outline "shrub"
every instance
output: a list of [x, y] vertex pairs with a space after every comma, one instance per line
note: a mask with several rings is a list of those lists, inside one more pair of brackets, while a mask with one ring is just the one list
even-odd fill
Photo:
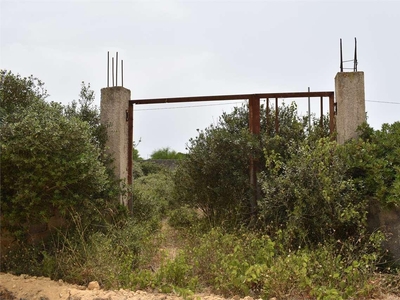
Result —
[[140, 161], [139, 164], [142, 170], [143, 174], [144, 175], [146, 176], [151, 174], [155, 174], [160, 172], [166, 169], [166, 167], [162, 165], [156, 163], [152, 161], [147, 160], [145, 161]]
[[[70, 106], [66, 107], [54, 102], [49, 103], [45, 101], [47, 94], [40, 81], [32, 77], [22, 78], [9, 72], [1, 71], [0, 101], [4, 108], [1, 125], [1, 164], [2, 168], [1, 185], [1, 210], [2, 226], [21, 242], [25, 240], [29, 227], [33, 224], [47, 224], [48, 220], [56, 214], [67, 219], [78, 212], [86, 227], [93, 229], [109, 220], [121, 212], [117, 199], [121, 192], [118, 181], [114, 179], [112, 171], [108, 166], [110, 159], [105, 153], [105, 128], [101, 124], [98, 110], [92, 106], [94, 95], [89, 86], [82, 84], [79, 105], [75, 102]], [[75, 225], [70, 221], [69, 226]]]
[[21, 113], [19, 122], [8, 123], [6, 118], [1, 130], [2, 135], [1, 142], [1, 163], [2, 167], [1, 188], [2, 197], [1, 206], [3, 226], [22, 229], [30, 224], [46, 222], [57, 211], [63, 215], [67, 214], [68, 210], [73, 207], [83, 213], [85, 207], [95, 202], [101, 207], [105, 200], [99, 197], [106, 189], [108, 182], [107, 172], [105, 167], [98, 159], [100, 152], [90, 141], [91, 136], [87, 124], [75, 118], [69, 119], [62, 114], [62, 107], [56, 103], [49, 104], [43, 102], [33, 104]]
[[268, 153], [279, 153], [284, 159], [288, 158], [287, 143], [297, 145], [308, 136], [310, 142], [325, 134], [326, 130], [307, 129], [307, 120], [297, 116], [296, 106], [294, 105], [280, 107], [279, 114], [280, 129], [278, 134], [273, 126], [275, 119], [275, 112], [270, 109], [267, 121], [265, 108], [261, 110], [261, 136], [255, 136], [249, 133], [248, 126], [248, 110], [247, 106], [237, 108], [230, 114], [224, 113], [220, 118], [218, 124], [212, 125], [199, 133], [197, 137], [189, 141], [188, 149], [189, 153], [177, 169], [175, 178], [176, 198], [184, 204], [201, 209], [209, 220], [210, 224], [228, 226], [233, 227], [251, 223], [254, 218], [256, 205], [253, 197], [254, 193], [249, 184], [249, 169], [250, 157], [253, 158], [259, 171], [265, 170], [265, 160], [263, 149]]
[[356, 236], [365, 229], [366, 223], [367, 202], [360, 195], [356, 189], [353, 181], [346, 176], [346, 166], [337, 153], [337, 144], [326, 139], [321, 139], [313, 147], [304, 143], [299, 147], [295, 145], [288, 145], [288, 151], [292, 158], [286, 161], [282, 159], [280, 155], [273, 153], [267, 157], [267, 170], [261, 180], [264, 197], [259, 202], [259, 208], [260, 216], [266, 226], [273, 232], [284, 230], [288, 239], [288, 245], [296, 246], [313, 245], [325, 242], [326, 239], [339, 239], [343, 240], [352, 236]]
[[133, 204], [134, 208], [133, 209], [134, 217], [143, 220], [154, 217], [158, 220], [162, 217], [166, 215], [166, 210], [173, 205], [174, 200], [172, 195], [173, 189], [173, 184], [171, 174], [164, 170], [163, 172], [151, 174], [146, 176], [143, 176], [134, 180], [133, 187], [133, 193], [134, 199]]
[[363, 196], [371, 201], [379, 203], [384, 207], [396, 207], [400, 206], [400, 122], [396, 122], [390, 125], [388, 124], [383, 124], [381, 130], [375, 131], [366, 124], [360, 127], [361, 139], [349, 141], [342, 150], [341, 157], [346, 163], [348, 168], [347, 173], [356, 182], [358, 190]]
[[168, 224], [175, 228], [188, 229], [193, 226], [197, 224], [199, 221], [199, 217], [196, 211], [193, 209], [187, 206], [183, 206], [173, 210], [169, 213]]
[[185, 154], [184, 154], [180, 152], [176, 152], [176, 151], [169, 148], [170, 147], [164, 147], [166, 148], [161, 148], [156, 150], [152, 152], [151, 157], [151, 159], [172, 159], [177, 160], [185, 158]]

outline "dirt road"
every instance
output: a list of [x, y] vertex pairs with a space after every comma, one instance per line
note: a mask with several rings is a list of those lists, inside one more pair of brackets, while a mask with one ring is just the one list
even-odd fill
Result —
[[[0, 300], [180, 300], [185, 298], [170, 294], [150, 293], [143, 291], [117, 290], [111, 291], [103, 290], [96, 288], [68, 284], [61, 281], [53, 281], [45, 277], [38, 277], [25, 275], [17, 276], [0, 272]], [[222, 300], [226, 299], [215, 295], [197, 294], [192, 299], [217, 300]], [[400, 300], [400, 297], [388, 295], [381, 298], [385, 300]], [[255, 300], [251, 297], [246, 297], [242, 300]], [[233, 300], [240, 300], [239, 296], [234, 296]], [[278, 300], [275, 297], [270, 299]]]
[[[91, 290], [84, 286], [73, 285], [65, 283], [61, 281], [53, 281], [45, 277], [39, 277], [24, 275], [18, 276], [14, 276], [10, 274], [0, 273], [0, 300], [15, 300], [13, 299], [24, 300], [124, 300], [128, 299], [147, 300], [179, 300], [184, 298], [178, 296], [155, 293], [149, 293], [142, 291], [131, 291], [127, 290], [109, 291], [98, 289]], [[225, 298], [212, 295], [198, 295], [198, 298], [212, 300], [221, 300]], [[246, 300], [252, 300], [248, 296]]]

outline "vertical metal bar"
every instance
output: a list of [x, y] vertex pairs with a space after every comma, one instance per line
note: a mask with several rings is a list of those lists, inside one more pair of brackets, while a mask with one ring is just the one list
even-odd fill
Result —
[[357, 67], [358, 63], [357, 58], [357, 40], [355, 37], [355, 46], [354, 61], [354, 72], [357, 72]]
[[[311, 113], [310, 109], [311, 111], [310, 104], [310, 95], [308, 98], [308, 124], [309, 122], [308, 127], [309, 125], [308, 129], [310, 132], [311, 124]], [[310, 87], [308, 87], [308, 93], [310, 93]]]
[[275, 134], [278, 134], [279, 130], [279, 113], [278, 102], [278, 98], [275, 98]]
[[[128, 154], [127, 152], [128, 158], [128, 185], [131, 189], [133, 182], [133, 106], [134, 104], [129, 102], [128, 117]], [[130, 213], [133, 213], [133, 195], [130, 193], [128, 197], [128, 209]]]
[[123, 60], [121, 60], [121, 78], [122, 84], [121, 84], [123, 88]]
[[323, 127], [323, 97], [320, 97], [320, 125], [322, 129]]
[[340, 39], [340, 72], [343, 72], [343, 62], [342, 47], [342, 39]]
[[114, 88], [114, 57], [112, 57], [112, 85]]
[[116, 86], [118, 86], [118, 52], [116, 52]]
[[335, 137], [334, 136], [335, 128], [335, 120], [334, 103], [334, 95], [330, 95], [332, 96], [329, 96], [329, 117], [330, 115], [329, 124], [331, 138]]
[[[258, 135], [260, 134], [260, 98], [256, 97], [257, 96], [252, 96], [249, 100], [249, 128], [251, 133]], [[257, 208], [258, 187], [257, 184], [257, 159], [250, 155], [250, 184], [253, 191], [253, 195], [250, 200], [250, 212], [252, 219], [255, 217]]]
[[249, 99], [249, 124], [250, 132], [254, 134], [259, 134], [260, 132], [260, 100], [258, 97], [254, 96], [253, 97]]
[[270, 126], [270, 111], [269, 102], [269, 98], [266, 98], [266, 128], [267, 126], [266, 130], [267, 134]]
[[109, 87], [109, 50], [107, 53], [107, 87]]

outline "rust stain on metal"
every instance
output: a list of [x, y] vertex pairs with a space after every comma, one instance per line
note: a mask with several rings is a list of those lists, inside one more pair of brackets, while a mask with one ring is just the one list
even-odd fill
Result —
[[198, 102], [234, 100], [245, 100], [254, 97], [261, 99], [270, 98], [296, 98], [319, 97], [328, 97], [335, 94], [333, 91], [322, 91], [320, 92], [300, 92], [278, 93], [270, 93], [248, 94], [226, 95], [204, 96], [181, 97], [171, 98], [140, 99], [130, 100], [130, 102], [137, 105], [150, 104], [177, 103], [188, 102]]
[[[133, 180], [133, 107], [133, 103], [129, 103], [128, 116], [128, 151], [127, 156], [128, 154], [128, 186], [132, 186]], [[133, 197], [132, 193], [129, 193], [128, 200], [128, 211], [133, 214]]]

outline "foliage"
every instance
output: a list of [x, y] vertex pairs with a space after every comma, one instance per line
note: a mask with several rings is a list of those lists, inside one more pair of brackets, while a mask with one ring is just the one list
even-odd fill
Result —
[[176, 152], [175, 150], [171, 150], [169, 147], [165, 147], [165, 148], [158, 149], [152, 152], [151, 157], [151, 159], [183, 159], [185, 156], [186, 155], [180, 152]]
[[[79, 231], [55, 236], [53, 242], [57, 251], [46, 249], [32, 249], [10, 253], [25, 259], [23, 272], [30, 268], [30, 274], [49, 276], [54, 279], [62, 278], [74, 283], [85, 284], [95, 279], [105, 288], [155, 289], [164, 292], [172, 292], [189, 296], [204, 289], [231, 297], [235, 295], [268, 298], [275, 297], [282, 299], [339, 299], [372, 298], [388, 290], [394, 293], [400, 293], [399, 289], [391, 285], [399, 280], [398, 274], [389, 277], [382, 274], [376, 274], [377, 252], [372, 251], [382, 240], [380, 235], [362, 236], [355, 243], [337, 241], [321, 244], [313, 249], [304, 248], [286, 249], [279, 240], [273, 240], [265, 234], [241, 230], [232, 235], [217, 227], [202, 235], [195, 231], [188, 235], [187, 231], [180, 232], [186, 239], [184, 246], [177, 252], [175, 257], [168, 256], [163, 249], [159, 250], [160, 242], [150, 222], [130, 220], [108, 227], [102, 232], [94, 232], [84, 238], [83, 232], [84, 228], [78, 225]], [[162, 254], [160, 265], [156, 268], [151, 264], [158, 251]], [[79, 224], [79, 217], [73, 220]], [[27, 254], [31, 259], [27, 261]]]
[[143, 175], [148, 176], [146, 175], [154, 174], [158, 173], [164, 170], [166, 170], [166, 166], [162, 165], [150, 160], [146, 160], [144, 161], [140, 161], [138, 165], [139, 165], [143, 173]]
[[148, 264], [156, 248], [150, 234], [154, 232], [153, 224], [146, 222], [138, 222], [131, 220], [127, 220], [117, 227], [112, 225], [103, 232], [95, 232], [86, 238], [79, 234], [69, 235], [65, 235], [59, 238], [57, 248], [62, 250], [57, 251], [51, 258], [56, 263], [55, 267], [50, 274], [52, 278], [63, 278], [68, 281], [86, 285], [90, 281], [97, 280], [103, 286], [107, 288], [117, 288], [122, 287], [124, 283], [128, 282], [130, 274], [133, 270]]
[[137, 270], [147, 267], [158, 248], [158, 241], [153, 238], [155, 228], [151, 222], [138, 222], [131, 219], [120, 220], [119, 224], [109, 224], [100, 231], [87, 233], [84, 225], [79, 214], [74, 214], [72, 218], [75, 230], [71, 231], [60, 231], [52, 235], [46, 243], [34, 245], [22, 244], [17, 248], [5, 254], [2, 263], [2, 270], [7, 270], [17, 274], [27, 274], [50, 277], [54, 280], [62, 279], [70, 283], [86, 285], [91, 281], [96, 280], [105, 288], [115, 288], [126, 287], [131, 280], [132, 270]]
[[1, 119], [3, 119], [6, 115], [15, 114], [31, 105], [32, 102], [38, 101], [46, 99], [49, 95], [44, 87], [44, 83], [32, 76], [22, 78], [20, 75], [15, 75], [10, 71], [1, 69], [0, 72], [0, 99]]
[[[226, 233], [217, 227], [207, 233], [202, 235], [195, 234], [188, 237], [186, 247], [179, 251], [174, 259], [165, 258], [160, 268], [156, 270], [155, 274], [143, 273], [137, 275], [153, 287], [159, 287], [163, 292], [180, 291], [186, 289], [194, 291], [206, 288], [216, 293], [231, 297], [235, 295], [245, 296], [250, 295], [267, 299], [274, 297], [281, 299], [306, 298], [329, 299], [339, 299], [372, 297], [380, 292], [380, 285], [373, 284], [375, 267], [377, 259], [376, 253], [372, 253], [368, 247], [374, 247], [381, 241], [379, 236], [371, 236], [368, 243], [355, 244], [336, 242], [340, 244], [327, 243], [312, 250], [306, 249], [287, 250], [281, 248], [282, 244], [271, 240], [267, 235], [242, 230], [235, 234]], [[369, 237], [361, 237], [362, 241]]]
[[297, 116], [297, 107], [293, 104], [289, 106], [284, 105], [280, 107], [278, 116], [280, 125], [278, 133], [275, 128], [275, 111], [271, 108], [267, 118], [267, 112], [262, 107], [261, 116], [261, 136], [254, 136], [249, 133], [248, 126], [248, 107], [244, 106], [237, 108], [230, 114], [224, 113], [220, 118], [218, 123], [200, 132], [196, 138], [190, 140], [188, 147], [189, 153], [176, 172], [175, 180], [177, 197], [181, 202], [193, 207], [199, 208], [205, 213], [211, 224], [222, 224], [234, 226], [249, 222], [254, 215], [254, 204], [251, 199], [254, 193], [249, 185], [249, 170], [250, 156], [254, 161], [259, 172], [265, 169], [264, 148], [267, 155], [272, 152], [278, 153], [284, 158], [288, 158], [287, 143], [297, 145], [308, 136], [310, 143], [314, 141], [319, 137], [326, 134], [326, 130], [321, 131], [314, 128], [307, 128], [308, 121]]
[[198, 225], [199, 221], [199, 216], [197, 212], [191, 208], [185, 205], [184, 206], [177, 207], [179, 208], [173, 210], [169, 213], [168, 224], [175, 228], [188, 229], [192, 226]]
[[100, 122], [100, 112], [98, 108], [94, 106], [95, 96], [94, 91], [90, 89], [90, 84], [85, 85], [85, 82], [82, 82], [78, 101], [73, 101], [68, 105], [64, 109], [64, 113], [66, 117], [70, 119], [75, 117], [84, 122], [88, 124], [91, 135], [91, 139], [92, 143], [99, 147], [102, 151], [103, 159], [105, 158], [105, 145], [107, 138], [106, 126]]
[[354, 182], [346, 177], [346, 166], [337, 153], [337, 144], [327, 139], [319, 139], [314, 146], [310, 146], [305, 143], [299, 146], [289, 144], [287, 152], [291, 158], [285, 161], [280, 155], [273, 152], [267, 157], [267, 167], [261, 180], [264, 197], [259, 202], [259, 214], [266, 227], [273, 232], [284, 229], [289, 245], [295, 246], [314, 245], [321, 243], [330, 238], [342, 240], [358, 234], [365, 228], [367, 207], [367, 202], [359, 194], [355, 187]]
[[133, 189], [133, 194], [134, 198], [133, 203], [134, 208], [133, 209], [134, 218], [140, 220], [144, 220], [155, 217], [159, 221], [161, 217], [166, 215], [167, 209], [171, 207], [174, 201], [172, 196], [173, 188], [173, 184], [171, 174], [166, 171], [152, 174], [138, 178], [134, 180]]
[[140, 161], [144, 159], [141, 157], [137, 148], [133, 147], [132, 152], [133, 161]]
[[[87, 222], [100, 222], [94, 208], [111, 212], [117, 214], [115, 198], [120, 190], [117, 184], [110, 176], [110, 172], [101, 159], [102, 151], [98, 137], [94, 129], [98, 119], [98, 114], [92, 112], [88, 106], [80, 110], [81, 115], [73, 114], [71, 109], [66, 113], [61, 105], [53, 102], [49, 103], [44, 101], [43, 83], [36, 81], [31, 77], [27, 79], [7, 73], [5, 81], [12, 86], [2, 86], [2, 103], [6, 103], [7, 113], [1, 125], [1, 164], [2, 168], [1, 185], [1, 206], [2, 226], [8, 228], [15, 237], [24, 239], [30, 224], [46, 224], [51, 216], [60, 213], [63, 217], [77, 210]], [[83, 87], [83, 91], [87, 94], [88, 90]]]
[[137, 161], [133, 161], [132, 172], [133, 178], [134, 180], [142, 176], [144, 176], [144, 174], [143, 170], [141, 166], [141, 163]]
[[363, 196], [371, 201], [377, 202], [386, 207], [400, 206], [400, 122], [396, 122], [390, 125], [388, 124], [383, 124], [381, 130], [374, 130], [365, 124], [360, 128], [361, 138], [347, 143], [343, 149], [342, 154], [342, 158], [348, 166], [348, 174], [356, 183], [359, 191]]
[[[385, 125], [377, 132], [365, 125], [360, 139], [341, 146], [323, 137], [327, 134], [326, 128], [309, 127], [307, 118], [298, 118], [295, 105], [281, 107], [279, 111], [280, 129], [277, 133], [274, 125], [275, 112], [270, 110], [267, 122], [265, 109], [261, 115], [262, 136], [256, 137], [248, 133], [248, 109], [242, 107], [222, 116], [218, 124], [210, 126], [189, 142], [189, 152], [176, 172], [142, 161], [136, 164], [133, 192], [133, 218], [120, 218], [125, 211], [116, 204], [119, 183], [111, 179], [112, 172], [107, 169], [108, 158], [104, 151], [104, 142], [97, 109], [92, 107], [94, 93], [83, 83], [79, 101], [65, 108], [58, 104], [45, 102], [41, 84], [32, 77], [25, 79], [2, 71], [1, 102], [9, 106], [2, 111], [1, 134], [1, 210], [2, 224], [23, 236], [29, 223], [44, 222], [56, 211], [69, 217], [70, 227], [53, 233], [49, 240], [31, 245], [18, 241], [19, 248], [2, 256], [1, 269], [18, 273], [26, 273], [83, 284], [96, 279], [105, 288], [149, 289], [175, 293], [190, 298], [196, 292], [207, 290], [227, 296], [241, 295], [267, 299], [274, 297], [281, 299], [339, 299], [372, 298], [385, 291], [400, 294], [398, 269], [387, 275], [377, 273], [383, 236], [379, 231], [369, 235], [364, 228], [369, 201], [379, 201], [387, 206], [398, 205], [399, 193], [399, 166], [400, 124]], [[248, 184], [249, 156], [254, 157], [259, 171], [261, 189], [257, 205], [257, 226], [249, 227], [251, 189]], [[173, 227], [163, 240], [165, 223], [166, 216]], [[16, 102], [4, 96], [21, 92]], [[209, 225], [221, 224], [207, 231], [204, 226], [205, 220]]]

